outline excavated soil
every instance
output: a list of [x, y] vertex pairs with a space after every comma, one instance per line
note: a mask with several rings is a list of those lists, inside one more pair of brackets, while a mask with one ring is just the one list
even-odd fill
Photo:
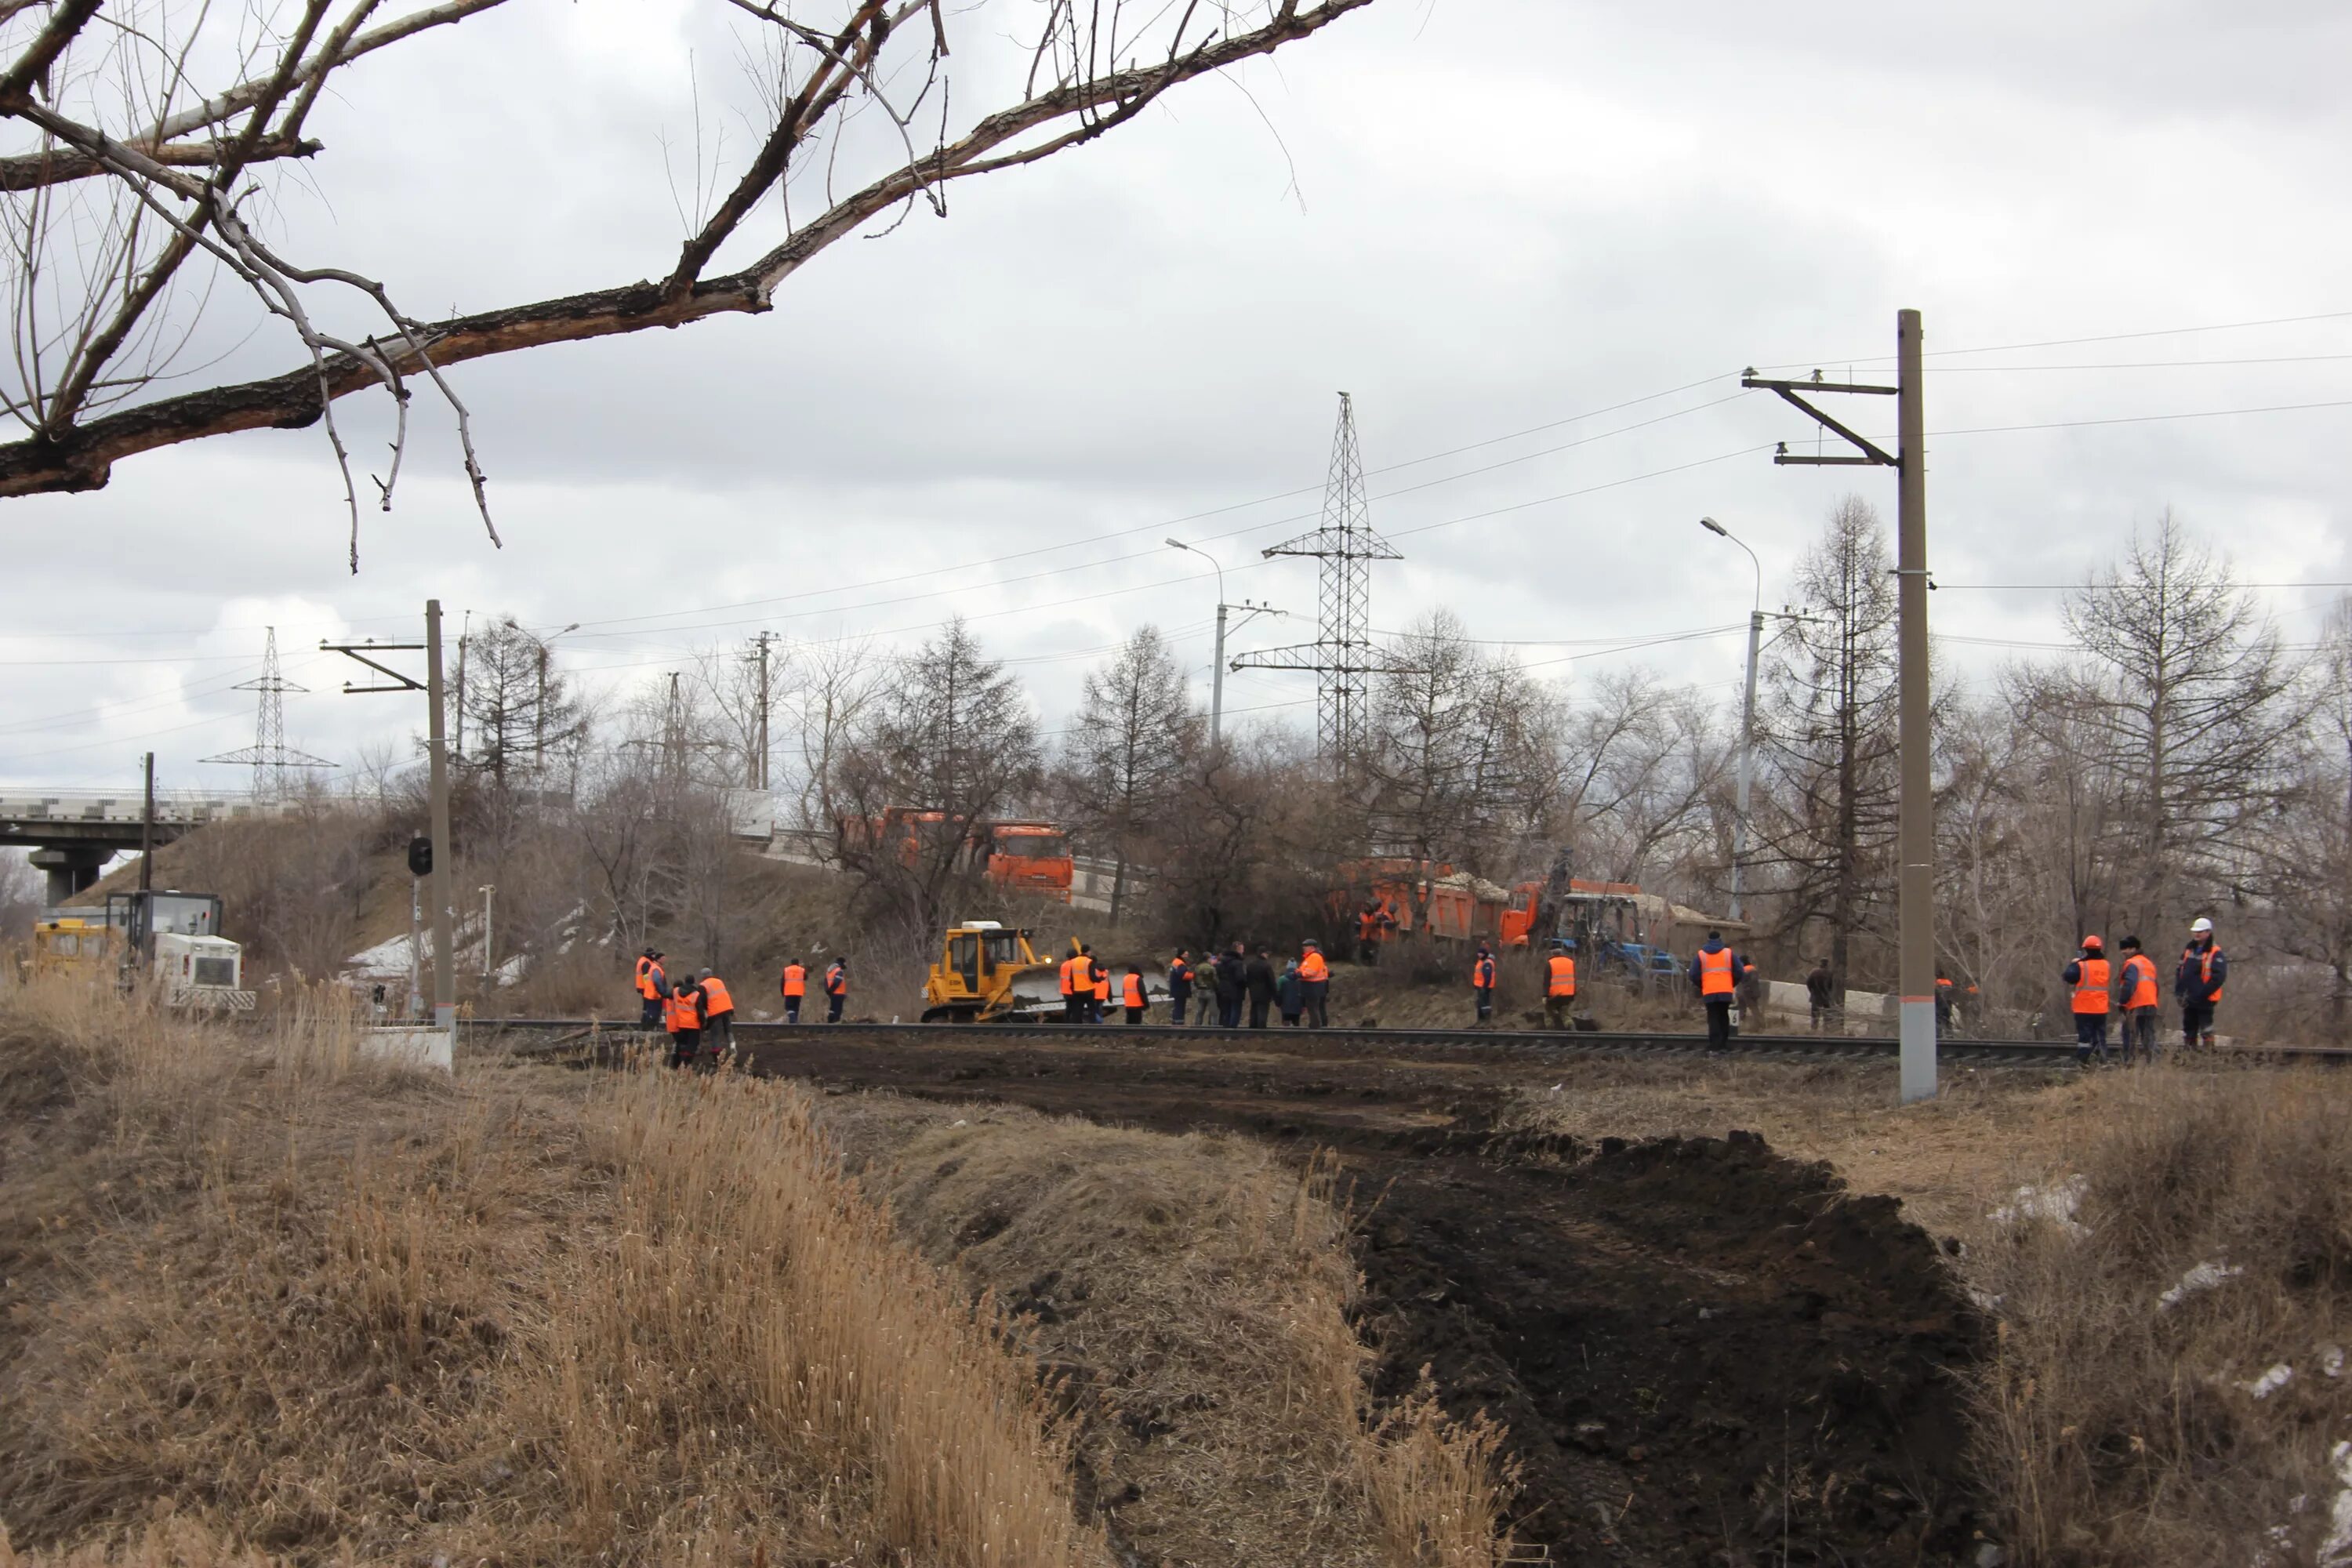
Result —
[[1829, 1169], [1776, 1156], [1757, 1136], [1587, 1144], [1495, 1131], [1517, 1070], [1494, 1063], [1350, 1060], [1339, 1044], [1119, 1045], [882, 1041], [847, 1027], [746, 1047], [746, 1066], [842, 1089], [879, 1089], [935, 1099], [992, 1100], [1166, 1131], [1223, 1126], [1337, 1157], [1356, 1184], [1367, 1338], [1381, 1350], [1380, 1392], [1402, 1395], [1427, 1373], [1451, 1413], [1501, 1423], [1523, 1481], [1512, 1515], [1517, 1540], [1560, 1563], [1741, 1565], [1946, 1563], [1975, 1558], [1958, 1370], [1972, 1357], [1980, 1330], [1924, 1234], [1886, 1198], [1849, 1195]]

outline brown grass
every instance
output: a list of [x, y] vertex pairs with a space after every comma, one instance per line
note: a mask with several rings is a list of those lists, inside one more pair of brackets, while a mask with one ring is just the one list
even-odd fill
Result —
[[250, 1550], [291, 1559], [745, 1560], [1076, 1565], [1104, 1561], [1098, 1534], [1076, 1521], [1063, 1438], [1029, 1366], [948, 1279], [902, 1248], [833, 1164], [790, 1088], [635, 1071], [602, 1082], [544, 1069], [477, 1069], [453, 1084], [371, 1069], [334, 1004], [289, 1011], [268, 1039], [242, 1038], [90, 993], [40, 987], [0, 999], [0, 1515], [24, 1545], [75, 1562], [230, 1563]]
[[1093, 1491], [1114, 1506], [1116, 1539], [1141, 1560], [1204, 1564], [1388, 1564], [1468, 1568], [1502, 1560], [1497, 1519], [1505, 1486], [1490, 1430], [1454, 1427], [1426, 1397], [1384, 1415], [1369, 1407], [1368, 1357], [1348, 1318], [1360, 1284], [1348, 1250], [1349, 1223], [1321, 1173], [1298, 1173], [1254, 1141], [1214, 1133], [1173, 1137], [1054, 1119], [1007, 1108], [954, 1110], [877, 1096], [828, 1100], [822, 1115], [927, 1254], [957, 1262], [975, 1285], [1005, 1299], [1027, 1321], [1030, 1342], [1071, 1384], [1072, 1405], [1086, 1417], [1079, 1454]]
[[[2352, 1432], [2352, 1387], [2344, 1356], [2352, 1346], [2352, 1081], [2333, 1074], [2186, 1069], [2112, 1077], [2098, 1085], [2096, 1126], [2072, 1161], [2082, 1185], [2077, 1230], [2045, 1219], [1972, 1253], [1969, 1273], [1998, 1303], [1998, 1350], [1980, 1387], [1983, 1464], [2025, 1561], [2054, 1564], [2240, 1562], [2312, 1563], [2336, 1510], [2352, 1507], [2334, 1451]], [[2200, 1264], [2240, 1271], [2167, 1309], [2160, 1299]], [[2250, 1386], [2275, 1365], [2292, 1369], [2284, 1387], [2258, 1399]]]

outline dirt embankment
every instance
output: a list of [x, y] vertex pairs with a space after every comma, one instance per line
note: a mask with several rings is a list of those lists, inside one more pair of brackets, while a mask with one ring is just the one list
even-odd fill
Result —
[[1402, 1396], [1427, 1369], [1448, 1412], [1465, 1421], [1483, 1410], [1501, 1421], [1526, 1482], [1512, 1509], [1515, 1534], [1559, 1561], [1660, 1564], [1789, 1562], [1903, 1564], [1969, 1561], [1977, 1545], [1966, 1480], [1964, 1398], [1956, 1373], [1975, 1353], [1979, 1330], [1924, 1232], [1901, 1219], [1893, 1200], [1850, 1197], [1828, 1168], [1782, 1160], [1755, 1138], [1582, 1142], [1502, 1131], [1507, 1097], [1495, 1074], [1450, 1065], [1314, 1059], [1175, 1047], [871, 1045], [843, 1029], [752, 1050], [759, 1069], [958, 1101], [1000, 1101], [1171, 1131], [1219, 1127], [1256, 1133], [1299, 1152], [1328, 1151], [1362, 1216], [1363, 1323], [1380, 1355], [1380, 1392]]

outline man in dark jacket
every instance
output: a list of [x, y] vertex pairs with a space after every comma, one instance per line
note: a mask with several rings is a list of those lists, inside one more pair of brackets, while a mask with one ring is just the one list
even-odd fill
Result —
[[1823, 957], [1807, 975], [1805, 982], [1809, 997], [1811, 1030], [1817, 1034], [1825, 1032], [1834, 1026], [1835, 1015], [1835, 983], [1827, 960]]
[[1268, 947], [1262, 942], [1245, 963], [1244, 978], [1249, 1005], [1248, 1026], [1254, 1029], [1265, 1029], [1277, 988], [1277, 978], [1272, 965]]
[[1215, 986], [1219, 1008], [1219, 1026], [1227, 1028], [1238, 1027], [1240, 1021], [1243, 1003], [1246, 991], [1246, 968], [1242, 942], [1235, 941], [1227, 952], [1220, 954], [1215, 963]]
[[1753, 972], [1754, 965], [1724, 943], [1719, 931], [1710, 931], [1706, 940], [1693, 958], [1687, 973], [1706, 1008], [1709, 1047], [1717, 1049], [1727, 1048], [1731, 1036], [1730, 1012], [1739, 984]]
[[2201, 916], [2192, 923], [2189, 944], [2184, 952], [2175, 979], [2176, 995], [2181, 1007], [2185, 1050], [2214, 1047], [2213, 1016], [2227, 976], [2227, 960], [2218, 947], [2211, 921]]

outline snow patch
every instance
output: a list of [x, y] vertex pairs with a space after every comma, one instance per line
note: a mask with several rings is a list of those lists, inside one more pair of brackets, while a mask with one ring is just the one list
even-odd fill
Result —
[[2074, 1218], [2088, 1187], [2088, 1178], [2078, 1173], [2049, 1187], [2020, 1186], [2013, 1194], [2011, 1202], [1990, 1212], [1987, 1217], [1996, 1225], [2011, 1227], [2035, 1219], [2048, 1220], [2072, 1235], [2087, 1235], [2089, 1229]]
[[2281, 1363], [2273, 1365], [2255, 1379], [2241, 1383], [2237, 1385], [2255, 1400], [2263, 1400], [2286, 1386], [2293, 1380], [2294, 1373], [2291, 1364]]
[[2187, 1271], [2177, 1284], [2161, 1294], [2158, 1300], [2159, 1310], [2170, 1310], [2189, 1297], [2215, 1288], [2229, 1279], [2243, 1274], [2243, 1268], [2210, 1261], [2201, 1262]]
[[2315, 1560], [2315, 1568], [2352, 1568], [2352, 1442], [2338, 1442], [2331, 1452], [2331, 1465], [2341, 1488], [2333, 1501], [2329, 1532], [2321, 1543]]
[[2346, 1363], [2346, 1351], [2340, 1346], [2330, 1345], [2322, 1348], [2322, 1373], [2329, 1379], [2337, 1379], [2343, 1375]]

